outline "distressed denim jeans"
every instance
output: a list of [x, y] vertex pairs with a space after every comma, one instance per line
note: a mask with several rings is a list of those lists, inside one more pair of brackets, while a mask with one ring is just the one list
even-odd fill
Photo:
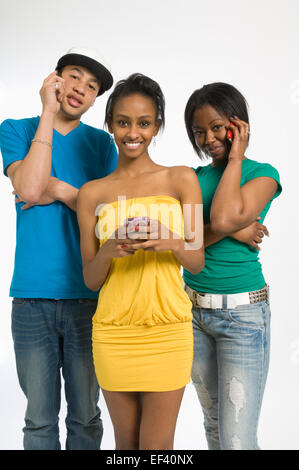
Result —
[[192, 370], [192, 380], [195, 387], [203, 410], [205, 431], [209, 450], [258, 450], [257, 431], [260, 412], [269, 363], [270, 329], [270, 309], [268, 300], [257, 303], [239, 306], [233, 309], [211, 309], [193, 308], [194, 358]]
[[66, 424], [67, 432], [66, 449], [91, 450], [100, 449], [103, 430], [100, 410], [97, 406], [99, 395], [99, 390], [93, 366], [91, 337], [92, 323], [92, 317], [96, 309], [97, 300], [89, 299], [56, 300], [48, 299], [34, 299], [14, 298], [12, 302], [12, 330], [16, 359], [17, 371], [20, 385], [27, 399], [27, 407], [25, 416], [24, 439], [24, 450], [60, 450], [58, 418], [61, 398], [61, 370], [64, 380], [67, 409]]

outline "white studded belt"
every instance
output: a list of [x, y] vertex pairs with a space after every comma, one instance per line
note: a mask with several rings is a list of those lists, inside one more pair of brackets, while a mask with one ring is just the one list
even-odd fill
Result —
[[234, 308], [240, 305], [251, 304], [263, 301], [269, 298], [269, 287], [266, 283], [262, 289], [250, 292], [231, 294], [223, 294], [201, 293], [196, 291], [185, 284], [184, 288], [194, 306], [197, 306], [202, 308], [213, 309], [219, 308], [224, 309]]

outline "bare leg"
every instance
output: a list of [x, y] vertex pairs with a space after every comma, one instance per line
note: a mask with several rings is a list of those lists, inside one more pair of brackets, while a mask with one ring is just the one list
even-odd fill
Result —
[[142, 392], [142, 412], [140, 428], [139, 449], [143, 450], [148, 449], [152, 450], [165, 449], [169, 450], [173, 449], [173, 445], [176, 423], [178, 414], [185, 388], [185, 387], [177, 390], [166, 392]]
[[108, 409], [114, 429], [116, 450], [135, 450], [139, 448], [139, 435], [141, 411], [140, 394], [139, 392], [127, 392], [107, 391], [102, 389], [102, 390]]

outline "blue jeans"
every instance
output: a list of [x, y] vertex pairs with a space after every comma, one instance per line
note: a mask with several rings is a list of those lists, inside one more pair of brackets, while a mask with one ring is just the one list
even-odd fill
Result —
[[270, 329], [270, 303], [266, 300], [258, 303], [239, 306], [233, 309], [211, 309], [193, 308], [194, 358], [192, 370], [192, 380], [195, 387], [203, 410], [205, 431], [209, 450], [254, 450], [259, 449], [257, 441], [257, 428], [269, 363]]
[[27, 399], [27, 407], [25, 416], [24, 439], [24, 449], [31, 450], [60, 450], [58, 419], [61, 397], [61, 381], [60, 368], [63, 374], [67, 407], [66, 423], [67, 431], [66, 449], [72, 450], [76, 449], [91, 450], [100, 449], [103, 430], [100, 410], [97, 406], [99, 395], [99, 390], [93, 366], [91, 337], [92, 317], [96, 308], [97, 300], [81, 299], [62, 300], [14, 298], [12, 302], [12, 330], [16, 359], [17, 371], [20, 385]]

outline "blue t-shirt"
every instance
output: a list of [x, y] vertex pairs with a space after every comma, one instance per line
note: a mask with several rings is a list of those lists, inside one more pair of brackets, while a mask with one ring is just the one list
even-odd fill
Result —
[[[261, 289], [265, 284], [265, 280], [263, 276], [261, 264], [258, 257], [258, 251], [249, 245], [227, 236], [215, 243], [205, 248], [205, 267], [201, 272], [195, 275], [184, 269], [183, 276], [185, 283], [198, 292], [203, 292], [219, 294], [227, 294], [247, 292]], [[212, 167], [209, 165], [203, 167], [198, 167], [195, 171], [197, 175], [201, 188], [203, 200], [203, 216], [205, 225], [210, 223], [210, 211], [214, 195], [226, 166]], [[277, 183], [277, 191], [273, 197], [259, 214], [261, 218], [259, 221], [262, 224], [273, 200], [278, 197], [282, 190], [278, 171], [271, 165], [267, 163], [262, 163], [249, 159], [245, 159], [242, 163], [242, 172], [240, 186], [255, 178], [262, 177], [269, 177], [274, 179]]]
[[[24, 203], [16, 203], [17, 221], [17, 230], [14, 272], [10, 288], [10, 297], [67, 299], [76, 298], [98, 298], [98, 292], [93, 292], [84, 285], [80, 247], [80, 236], [76, 213], [63, 203], [55, 200], [52, 204], [41, 206], [37, 205], [23, 211], [20, 209]], [[111, 141], [108, 133], [80, 122], [79, 126], [64, 136], [54, 129], [53, 134], [52, 166], [51, 175], [79, 189], [86, 182], [106, 176], [116, 169], [117, 161], [117, 152], [115, 146]], [[0, 145], [3, 161], [3, 169], [5, 176], [7, 166], [15, 161], [24, 159], [28, 152], [39, 124], [39, 117], [16, 120], [5, 120], [0, 127]]]

